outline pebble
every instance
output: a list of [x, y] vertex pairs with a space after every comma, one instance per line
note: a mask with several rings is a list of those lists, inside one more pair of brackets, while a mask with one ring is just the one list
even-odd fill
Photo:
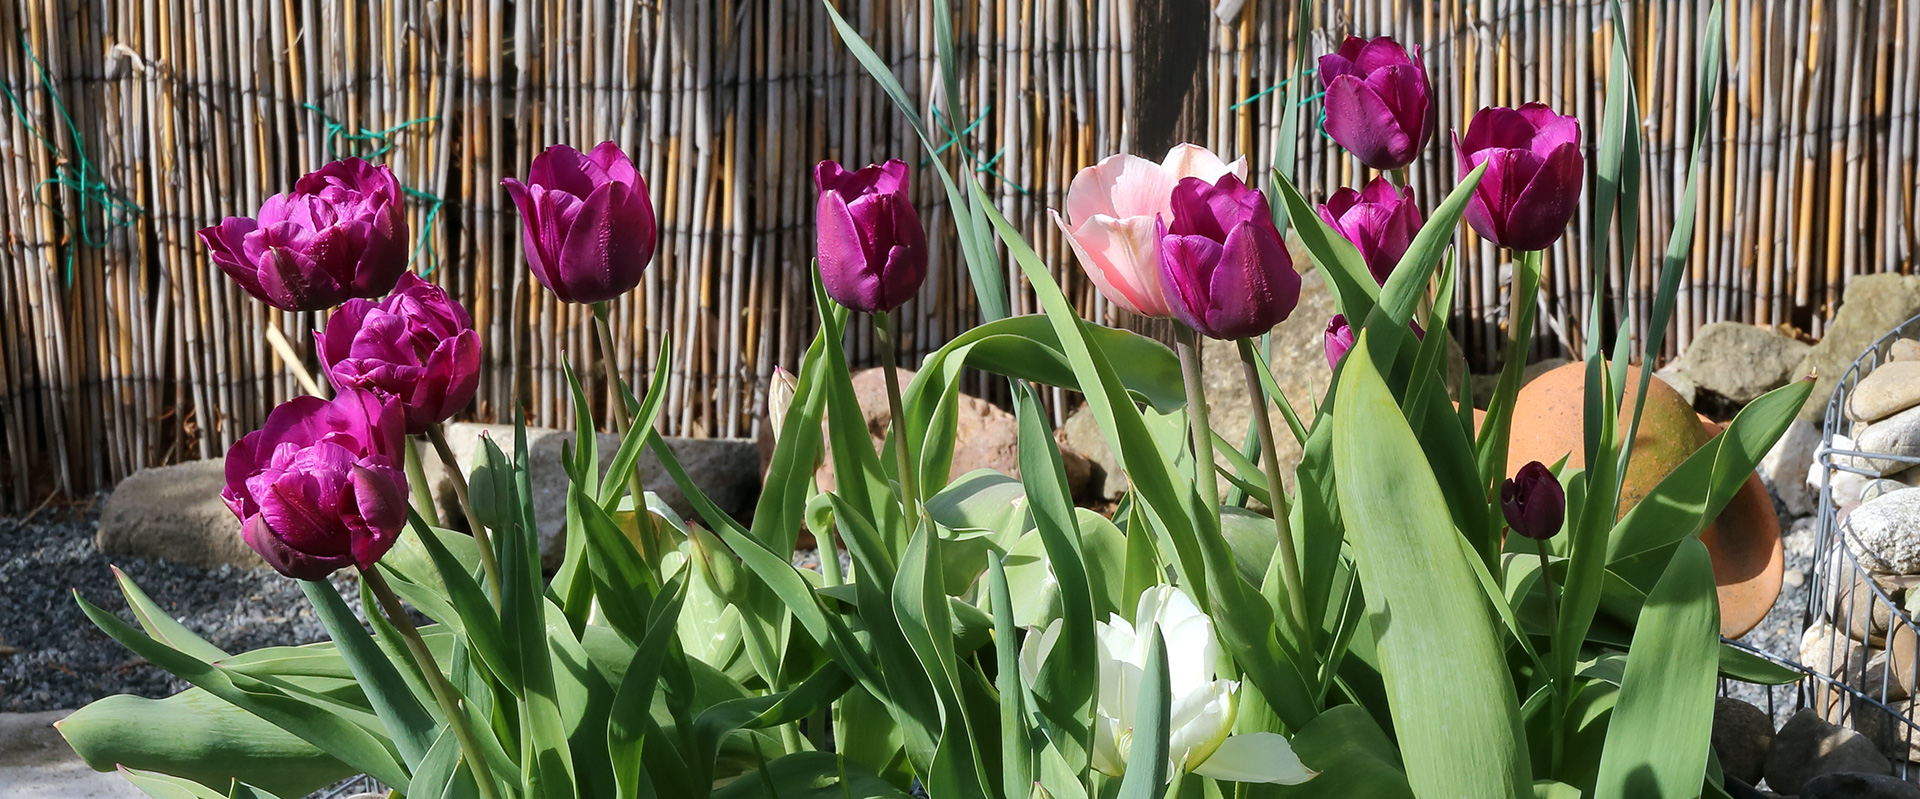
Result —
[[1853, 509], [1843, 523], [1844, 538], [1862, 566], [1872, 571], [1890, 574], [1920, 574], [1920, 490], [1904, 489], [1882, 495]]
[[1920, 340], [1902, 338], [1894, 341], [1889, 350], [1889, 359], [1893, 361], [1913, 361], [1920, 360]]
[[1920, 360], [1896, 360], [1881, 365], [1861, 379], [1849, 393], [1846, 408], [1848, 417], [1856, 421], [1872, 421], [1886, 417], [1920, 404]]
[[1891, 776], [1855, 773], [1829, 773], [1807, 781], [1799, 794], [1799, 799], [1920, 799], [1920, 787]]
[[1891, 774], [1892, 766], [1871, 740], [1855, 731], [1839, 727], [1824, 720], [1811, 708], [1797, 712], [1774, 736], [1765, 767], [1766, 781], [1773, 790], [1789, 794], [1798, 794], [1817, 776], [1836, 772], [1849, 772], [1873, 774]]

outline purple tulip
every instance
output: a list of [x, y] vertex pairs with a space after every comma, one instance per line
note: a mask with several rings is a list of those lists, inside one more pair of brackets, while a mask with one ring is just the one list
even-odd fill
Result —
[[359, 390], [345, 390], [329, 401], [305, 395], [281, 404], [270, 413], [263, 428], [241, 438], [227, 453], [222, 498], [243, 523], [243, 539], [273, 568], [286, 576], [309, 580], [322, 579], [337, 569], [353, 566], [370, 569], [394, 544], [406, 519], [408, 487], [402, 471], [404, 419], [397, 399]]
[[1357, 192], [1350, 188], [1340, 188], [1319, 209], [1320, 217], [1358, 249], [1377, 282], [1383, 285], [1408, 249], [1424, 220], [1410, 188], [1397, 189], [1383, 177], [1376, 177], [1361, 191]]
[[449, 299], [442, 289], [408, 272], [403, 275], [393, 294], [381, 301], [355, 300], [347, 302], [329, 320], [327, 330], [315, 333], [316, 345], [330, 381], [337, 390], [363, 389], [394, 396], [401, 402], [408, 434], [418, 435], [462, 409], [471, 401], [477, 387], [481, 345], [466, 309]]
[[1335, 368], [1355, 342], [1354, 334], [1344, 314], [1335, 314], [1330, 320], [1323, 333], [1323, 341], [1329, 369]]
[[1561, 528], [1564, 518], [1566, 499], [1562, 486], [1549, 469], [1538, 461], [1531, 461], [1519, 469], [1515, 477], [1504, 480], [1500, 493], [1502, 512], [1512, 530], [1522, 536], [1537, 540], [1545, 540], [1555, 535]]
[[646, 185], [626, 155], [612, 141], [602, 142], [586, 155], [568, 146], [549, 147], [533, 160], [526, 183], [508, 177], [501, 181], [519, 209], [523, 225], [523, 243], [529, 266], [536, 278], [563, 302], [589, 304], [615, 299], [636, 287], [654, 254], [657, 241], [657, 224]]
[[1378, 170], [1400, 169], [1415, 160], [1434, 132], [1436, 118], [1431, 100], [1431, 87], [1416, 45], [1411, 54], [1389, 36], [1367, 40], [1348, 36], [1337, 52], [1320, 57], [1319, 74], [1325, 92], [1326, 132], [1364, 164]]
[[826, 292], [835, 302], [866, 313], [886, 312], [898, 307], [917, 292], [925, 278], [927, 257], [925, 234], [916, 210], [909, 200], [907, 165], [896, 159], [850, 172], [834, 161], [821, 161], [816, 167], [819, 267]]
[[1301, 283], [1262, 194], [1228, 172], [1212, 184], [1198, 178], [1183, 178], [1172, 192], [1173, 224], [1169, 229], [1164, 219], [1156, 223], [1161, 240], [1160, 275], [1174, 316], [1199, 333], [1226, 341], [1260, 334], [1286, 319], [1298, 301]]
[[1455, 133], [1454, 146], [1461, 178], [1483, 163], [1488, 166], [1465, 210], [1466, 219], [1479, 234], [1503, 247], [1525, 251], [1544, 250], [1558, 240], [1575, 213], [1584, 178], [1584, 161], [1580, 149], [1580, 128], [1577, 118], [1557, 114], [1542, 103], [1529, 103], [1517, 109], [1494, 107], [1483, 108], [1473, 116], [1464, 139]]
[[353, 158], [331, 162], [299, 179], [291, 192], [272, 196], [257, 210], [257, 217], [231, 217], [198, 232], [213, 262], [250, 294], [268, 304], [287, 311], [315, 311], [335, 306], [348, 299], [380, 297], [389, 291], [406, 267], [408, 230], [403, 211], [401, 186], [388, 167]]

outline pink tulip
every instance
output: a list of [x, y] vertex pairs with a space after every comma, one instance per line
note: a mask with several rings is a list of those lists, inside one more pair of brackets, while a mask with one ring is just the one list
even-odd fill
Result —
[[1365, 260], [1372, 276], [1383, 286], [1409, 247], [1422, 224], [1422, 216], [1410, 189], [1396, 189], [1385, 177], [1377, 177], [1360, 192], [1343, 187], [1332, 195], [1319, 209], [1320, 217], [1357, 248]]
[[404, 415], [396, 398], [359, 390], [346, 390], [329, 401], [306, 395], [274, 408], [262, 429], [242, 437], [228, 452], [224, 467], [226, 484], [220, 496], [243, 523], [242, 539], [278, 572], [297, 579], [318, 580], [344, 567], [370, 568], [394, 545], [406, 520], [408, 484], [402, 471]]
[[332, 307], [351, 298], [375, 298], [387, 293], [406, 269], [408, 229], [404, 215], [402, 187], [388, 167], [351, 158], [332, 162], [297, 180], [292, 191], [267, 198], [254, 217], [232, 217], [198, 231], [212, 261], [250, 294], [274, 307], [289, 311], [313, 311]]
[[1182, 178], [1197, 178], [1211, 185], [1227, 173], [1243, 181], [1247, 175], [1244, 158], [1226, 164], [1212, 152], [1193, 144], [1176, 145], [1159, 165], [1131, 154], [1116, 154], [1080, 171], [1071, 181], [1065, 203], [1065, 214], [1051, 210], [1054, 222], [1066, 233], [1079, 262], [1102, 295], [1121, 308], [1144, 316], [1166, 318], [1174, 315], [1159, 277], [1159, 238], [1155, 230], [1156, 218], [1173, 225], [1172, 191]]
[[1410, 53], [1389, 36], [1367, 40], [1349, 36], [1337, 52], [1320, 57], [1319, 74], [1326, 93], [1326, 133], [1367, 166], [1380, 170], [1401, 169], [1416, 159], [1436, 128], [1430, 87], [1417, 46]]

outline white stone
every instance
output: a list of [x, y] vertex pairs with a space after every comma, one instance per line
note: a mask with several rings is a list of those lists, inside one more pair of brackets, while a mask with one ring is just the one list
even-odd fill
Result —
[[[1868, 425], [1864, 432], [1856, 430], [1855, 447], [1857, 451], [1903, 457], [1920, 457], [1920, 407], [1914, 407]], [[1854, 458], [1855, 465], [1885, 475], [1901, 471], [1913, 466], [1911, 462], [1885, 458]]]
[[1849, 417], [1858, 421], [1869, 421], [1883, 418], [1920, 404], [1920, 361], [1899, 360], [1882, 364], [1862, 378], [1849, 393], [1846, 410]]
[[1793, 516], [1804, 516], [1813, 512], [1817, 504], [1817, 495], [1804, 478], [1813, 464], [1820, 441], [1820, 427], [1810, 422], [1795, 419], [1761, 461], [1759, 471], [1762, 478]]
[[1844, 538], [1862, 565], [1872, 571], [1896, 574], [1920, 574], [1920, 490], [1904, 489], [1879, 496], [1854, 508], [1843, 523]]

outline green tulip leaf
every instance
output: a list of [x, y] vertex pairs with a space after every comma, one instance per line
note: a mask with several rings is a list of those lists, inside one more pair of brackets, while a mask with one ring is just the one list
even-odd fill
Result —
[[119, 770], [120, 775], [134, 786], [155, 799], [227, 799], [227, 795], [194, 781], [169, 775], [164, 773], [140, 771], [121, 766]]
[[200, 688], [193, 688], [159, 700], [126, 695], [110, 696], [84, 706], [56, 724], [59, 733], [90, 767], [107, 772], [120, 764], [138, 771], [164, 771], [206, 786], [224, 785], [234, 777], [284, 796], [303, 796], [359, 772], [312, 744]]
[[[301, 580], [300, 585], [357, 681], [409, 769], [417, 768], [437, 737], [439, 724], [419, 701], [412, 689], [348, 607], [330, 582]], [[421, 519], [410, 511], [415, 527], [425, 527]]]
[[1596, 799], [1624, 799], [1643, 797], [1689, 797], [1698, 794], [1707, 765], [1719, 655], [1719, 612], [1710, 556], [1698, 539], [1684, 540], [1649, 597], [1629, 649], [1618, 698], [1607, 732], [1595, 793]]

